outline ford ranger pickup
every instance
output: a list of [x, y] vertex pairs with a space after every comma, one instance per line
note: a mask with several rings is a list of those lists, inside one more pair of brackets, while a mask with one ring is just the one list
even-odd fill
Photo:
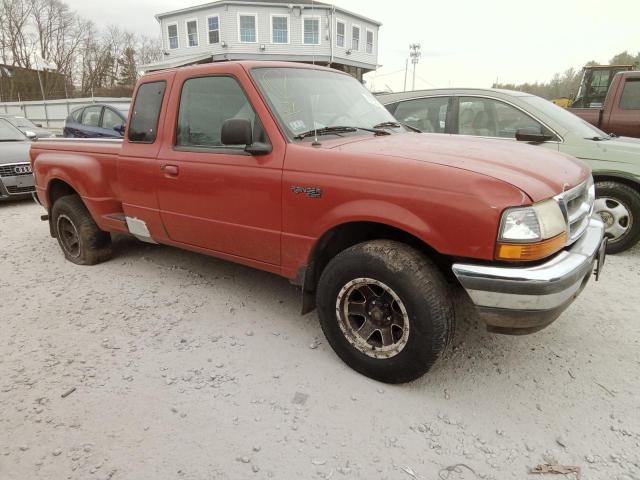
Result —
[[30, 153], [38, 200], [46, 209], [51, 233], [70, 262], [87, 266], [110, 259], [112, 233], [130, 234], [145, 242], [164, 244], [226, 259], [284, 276], [302, 288], [303, 314], [317, 307], [322, 329], [334, 351], [353, 369], [378, 380], [395, 383], [410, 381], [427, 372], [453, 339], [456, 322], [453, 304], [464, 294], [491, 331], [514, 334], [534, 332], [551, 323], [573, 302], [594, 272], [599, 274], [604, 258], [603, 222], [593, 214], [594, 190], [590, 169], [581, 161], [559, 153], [533, 147], [489, 140], [416, 133], [401, 124], [358, 82], [347, 74], [317, 66], [272, 62], [225, 62], [150, 73], [139, 80], [123, 140], [59, 140], [35, 142]]

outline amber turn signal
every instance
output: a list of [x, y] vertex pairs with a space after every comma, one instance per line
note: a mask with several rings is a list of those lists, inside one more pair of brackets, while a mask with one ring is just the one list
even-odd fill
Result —
[[498, 243], [496, 249], [496, 259], [500, 260], [515, 261], [533, 261], [545, 258], [560, 250], [566, 245], [568, 235], [564, 232], [559, 235], [543, 241], [531, 243]]

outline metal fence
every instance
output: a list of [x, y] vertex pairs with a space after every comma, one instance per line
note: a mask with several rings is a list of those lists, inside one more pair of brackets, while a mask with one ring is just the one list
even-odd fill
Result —
[[95, 97], [88, 97], [86, 98], [77, 98], [56, 100], [12, 102], [6, 102], [0, 103], [0, 114], [8, 114], [26, 117], [33, 122], [53, 131], [57, 133], [61, 133], [63, 129], [65, 121], [71, 111], [77, 108], [95, 103], [122, 104], [127, 105], [131, 103], [131, 98]]

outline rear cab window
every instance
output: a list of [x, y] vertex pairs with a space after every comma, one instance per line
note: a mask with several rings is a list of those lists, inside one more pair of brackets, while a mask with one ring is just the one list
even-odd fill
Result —
[[138, 89], [131, 117], [128, 133], [128, 141], [134, 143], [143, 143], [150, 144], [155, 142], [157, 134], [160, 113], [166, 88], [166, 80], [144, 83]]

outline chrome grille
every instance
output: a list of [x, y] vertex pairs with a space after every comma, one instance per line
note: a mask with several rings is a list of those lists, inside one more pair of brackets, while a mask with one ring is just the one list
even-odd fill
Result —
[[568, 244], [575, 242], [584, 232], [588, 225], [590, 217], [593, 211], [595, 196], [595, 191], [592, 178], [575, 187], [555, 197], [559, 204], [568, 226]]
[[35, 192], [35, 187], [31, 186], [20, 187], [14, 186], [6, 186], [5, 188], [9, 194], [19, 194], [30, 193]]
[[29, 163], [22, 163], [20, 164], [16, 164], [0, 165], [0, 177], [10, 177], [26, 175], [32, 175], [31, 167]]

